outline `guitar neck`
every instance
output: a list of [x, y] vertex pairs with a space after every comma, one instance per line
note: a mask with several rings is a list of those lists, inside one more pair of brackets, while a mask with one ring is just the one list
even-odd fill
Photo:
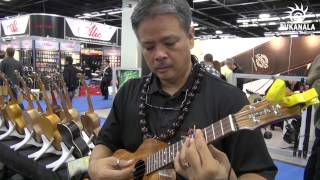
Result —
[[[183, 144], [185, 140], [181, 140], [169, 146], [147, 157], [146, 162], [146, 174], [149, 174], [162, 168], [168, 165], [173, 162], [176, 155], [181, 149]], [[228, 117], [216, 122], [205, 128], [202, 131], [206, 140], [208, 144], [226, 135], [236, 131], [239, 129], [235, 126], [235, 122], [232, 115], [228, 116]]]
[[93, 113], [94, 111], [92, 102], [90, 94], [90, 90], [84, 79], [83, 75], [82, 74], [81, 80], [85, 88], [87, 101], [88, 103], [88, 111], [89, 113]]
[[46, 105], [48, 114], [53, 114], [53, 110], [50, 103], [49, 102], [47, 94], [44, 86], [43, 82], [39, 79], [40, 88], [43, 93], [43, 97]]
[[62, 108], [66, 117], [68, 121], [72, 121], [73, 119], [70, 113], [69, 112], [68, 105], [67, 107], [67, 102], [64, 100], [67, 99], [68, 95], [69, 94], [65, 94], [61, 92], [63, 91], [60, 89], [59, 90], [56, 84], [54, 84], [55, 90], [57, 91], [58, 95], [61, 100], [61, 102]]

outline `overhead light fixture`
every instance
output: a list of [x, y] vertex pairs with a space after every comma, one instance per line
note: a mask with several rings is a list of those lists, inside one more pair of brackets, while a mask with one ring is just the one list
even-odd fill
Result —
[[193, 0], [194, 3], [203, 2], [208, 1], [210, 0]]
[[214, 32], [218, 35], [223, 34], [223, 31], [219, 30], [217, 30]]
[[4, 0], [2, 1], [8, 2], [12, 1], [10, 0]]
[[120, 14], [124, 11], [121, 10], [120, 11], [116, 11], [108, 12], [109, 15]]
[[263, 13], [259, 15], [259, 18], [269, 18], [270, 16], [270, 14], [264, 13]]
[[89, 13], [83, 13], [84, 16], [91, 16], [91, 14]]

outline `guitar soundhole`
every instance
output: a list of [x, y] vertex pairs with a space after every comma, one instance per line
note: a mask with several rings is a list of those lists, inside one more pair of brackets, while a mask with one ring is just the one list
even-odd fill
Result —
[[135, 164], [134, 180], [142, 180], [143, 177], [145, 173], [145, 165], [144, 161], [140, 160]]

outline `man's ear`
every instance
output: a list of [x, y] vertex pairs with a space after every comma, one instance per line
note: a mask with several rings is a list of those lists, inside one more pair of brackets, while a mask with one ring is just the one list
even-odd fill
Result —
[[190, 27], [188, 34], [189, 41], [190, 45], [190, 49], [192, 49], [194, 46], [194, 39], [195, 31], [194, 27]]

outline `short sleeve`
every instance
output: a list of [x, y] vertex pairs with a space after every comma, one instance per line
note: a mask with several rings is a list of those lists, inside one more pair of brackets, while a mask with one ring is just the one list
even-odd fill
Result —
[[119, 110], [120, 100], [118, 96], [121, 95], [118, 93], [115, 99], [111, 110], [103, 126], [100, 131], [97, 139], [95, 143], [104, 145], [114, 152], [118, 149], [122, 148], [121, 133], [121, 126], [119, 114], [120, 114]]

